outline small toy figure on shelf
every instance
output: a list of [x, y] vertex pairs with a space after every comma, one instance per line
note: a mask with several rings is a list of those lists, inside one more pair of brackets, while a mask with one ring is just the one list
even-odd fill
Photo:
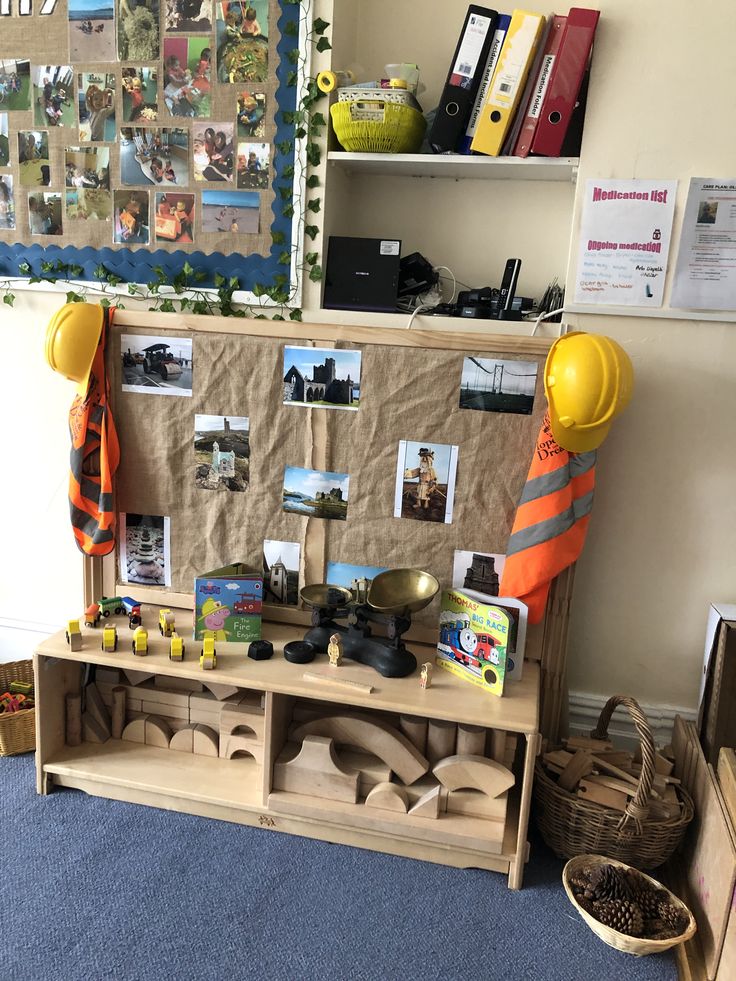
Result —
[[171, 633], [169, 656], [170, 660], [175, 661], [184, 661], [185, 647], [183, 639], [175, 631]]
[[159, 630], [162, 636], [167, 637], [171, 637], [175, 631], [175, 620], [174, 615], [171, 609], [165, 608], [167, 609], [161, 609], [159, 615]]
[[335, 633], [330, 636], [330, 640], [327, 651], [330, 663], [334, 667], [341, 666], [343, 657], [339, 634]]
[[148, 632], [144, 627], [139, 626], [134, 630], [132, 645], [133, 654], [139, 656], [146, 656], [148, 653]]
[[65, 633], [67, 643], [72, 651], [78, 651], [82, 649], [82, 637], [79, 620], [76, 619], [68, 621], [67, 629]]
[[101, 648], [105, 653], [112, 653], [116, 651], [118, 641], [117, 630], [114, 625], [104, 626]]
[[216, 659], [215, 640], [214, 636], [206, 636], [203, 640], [203, 646], [200, 653], [200, 668], [207, 670], [216, 668]]
[[84, 619], [85, 626], [92, 628], [98, 625], [101, 615], [99, 604], [95, 603], [91, 603], [87, 608], [85, 612]]
[[431, 687], [432, 681], [433, 666], [431, 662], [426, 662], [422, 664], [420, 679], [420, 689], [427, 689]]

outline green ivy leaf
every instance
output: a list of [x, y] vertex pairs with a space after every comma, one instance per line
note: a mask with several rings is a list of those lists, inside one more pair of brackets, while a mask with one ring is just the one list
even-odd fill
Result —
[[287, 59], [289, 63], [293, 65], [297, 65], [299, 61], [300, 53], [299, 48], [293, 48], [287, 52]]
[[286, 87], [292, 87], [297, 84], [298, 76], [298, 72], [295, 70], [288, 70], [286, 78]]
[[203, 314], [207, 314], [210, 312], [208, 303], [203, 300], [195, 300], [192, 305], [192, 312], [198, 315]]
[[319, 226], [309, 225], [304, 228], [305, 235], [308, 235], [313, 241], [319, 233]]
[[271, 318], [275, 321], [283, 321], [285, 320], [284, 316], [279, 314], [276, 314]]
[[66, 303], [78, 303], [85, 302], [83, 295], [77, 292], [73, 291], [68, 291], [66, 294]]
[[320, 164], [321, 158], [321, 151], [319, 145], [314, 142], [309, 142], [306, 147], [306, 153], [308, 161], [311, 166], [316, 167]]
[[117, 286], [122, 282], [121, 278], [111, 273], [107, 273], [106, 278], [106, 282], [111, 286]]
[[299, 127], [295, 132], [295, 137], [300, 140], [304, 138], [307, 134], [307, 130], [303, 127]]
[[280, 154], [285, 155], [289, 154], [293, 147], [293, 142], [289, 140], [279, 142], [275, 144]]
[[282, 265], [289, 265], [291, 261], [291, 253], [285, 250], [280, 253], [278, 260], [278, 263]]
[[319, 52], [323, 52], [327, 50], [331, 50], [331, 45], [327, 38], [323, 36], [319, 40], [316, 45], [316, 50]]
[[311, 269], [309, 275], [310, 281], [316, 282], [322, 279], [322, 270], [320, 264], [315, 264]]
[[229, 287], [233, 290], [239, 289], [240, 284], [237, 276], [234, 275], [230, 277], [229, 283]]
[[321, 18], [316, 18], [313, 24], [313, 29], [317, 35], [323, 35], [326, 30], [330, 25], [329, 23]]
[[287, 125], [293, 125], [296, 121], [296, 114], [294, 111], [284, 110], [281, 113], [283, 122]]
[[127, 288], [129, 295], [137, 295], [141, 292], [137, 286], [137, 285], [132, 283], [128, 283]]
[[80, 266], [75, 264], [70, 266], [68, 271], [71, 278], [82, 276], [83, 272], [83, 268]]
[[24, 261], [24, 262], [20, 263], [18, 268], [20, 273], [24, 275], [28, 274], [32, 271], [29, 263]]
[[287, 218], [292, 218], [294, 214], [294, 205], [290, 204], [285, 206], [282, 211], [282, 215]]
[[194, 278], [196, 282], [200, 282], [204, 281], [207, 277], [207, 273], [203, 270], [197, 270], [194, 274]]
[[160, 311], [170, 313], [176, 312], [176, 309], [172, 300], [168, 298], [162, 300], [160, 307]]
[[290, 200], [293, 196], [293, 191], [291, 187], [287, 186], [279, 186], [278, 189], [282, 201], [286, 201]]
[[301, 309], [297, 308], [291, 311], [289, 317], [290, 321], [302, 322], [302, 313]]
[[215, 286], [218, 287], [222, 286], [226, 281], [224, 276], [219, 273], [215, 273], [214, 282]]
[[111, 305], [111, 300], [106, 297], [102, 297], [99, 302], [101, 307], [105, 309], [109, 308]]
[[308, 202], [307, 208], [314, 213], [318, 213], [321, 208], [321, 199], [315, 199]]
[[275, 244], [282, 244], [286, 241], [286, 237], [284, 232], [279, 230], [274, 230], [271, 232], [272, 242]]
[[261, 297], [266, 293], [266, 289], [263, 285], [259, 283], [255, 283], [252, 289], [253, 294], [257, 297]]
[[323, 114], [319, 112], [315, 112], [311, 117], [310, 124], [310, 128], [314, 129], [320, 127], [326, 126], [327, 122], [326, 118]]
[[182, 271], [185, 277], [190, 277], [194, 272], [193, 268], [188, 261], [183, 265]]
[[284, 26], [283, 33], [284, 35], [293, 37], [298, 35], [299, 26], [296, 21], [290, 21]]
[[285, 285], [288, 281], [288, 276], [282, 273], [278, 273], [274, 275], [274, 282], [275, 286], [281, 286]]
[[310, 252], [305, 255], [305, 260], [306, 264], [312, 266], [317, 262], [319, 257], [317, 252]]
[[290, 164], [283, 168], [282, 175], [285, 178], [290, 178], [294, 176], [295, 169], [294, 165]]
[[6, 292], [3, 298], [3, 301], [6, 305], [13, 306], [15, 298], [14, 294]]
[[316, 187], [320, 185], [319, 177], [315, 174], [308, 176], [306, 182], [306, 186], [311, 189]]

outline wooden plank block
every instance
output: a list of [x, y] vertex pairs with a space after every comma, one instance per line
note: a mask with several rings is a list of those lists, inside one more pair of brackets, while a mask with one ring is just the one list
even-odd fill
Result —
[[604, 759], [611, 764], [620, 767], [627, 767], [631, 765], [633, 761], [633, 753], [626, 751], [614, 750], [604, 751], [595, 751], [596, 758]]
[[112, 705], [111, 728], [111, 734], [113, 738], [120, 739], [125, 725], [126, 709], [126, 686], [117, 685], [112, 690]]
[[613, 745], [611, 741], [607, 740], [597, 740], [589, 737], [576, 736], [570, 737], [564, 740], [566, 747], [570, 750], [584, 749], [592, 753], [613, 749]]
[[440, 812], [441, 788], [439, 785], [429, 790], [412, 805], [409, 810], [409, 814], [418, 817], [424, 817], [430, 819], [434, 819], [438, 818]]
[[115, 668], [106, 667], [102, 665], [97, 665], [95, 671], [95, 681], [100, 687], [100, 684], [119, 685], [121, 681], [121, 673], [119, 669]]
[[340, 750], [338, 754], [338, 759], [343, 768], [349, 771], [357, 771], [359, 775], [358, 789], [359, 795], [365, 797], [376, 784], [383, 782], [389, 782], [391, 778], [391, 770], [384, 762], [372, 754], [345, 750]]
[[433, 768], [433, 773], [448, 790], [474, 789], [483, 791], [491, 797], [497, 797], [515, 784], [515, 778], [511, 771], [492, 760], [482, 757], [456, 755], [444, 759]]
[[323, 735], [334, 739], [335, 743], [357, 746], [370, 752], [382, 759], [405, 784], [410, 784], [427, 772], [429, 763], [402, 733], [378, 719], [368, 716], [347, 714], [326, 717], [302, 724], [294, 733], [296, 740], [301, 740], [307, 735]]
[[306, 734], [297, 753], [293, 755], [293, 747], [288, 744], [274, 764], [273, 779], [273, 789], [329, 799], [356, 803], [358, 798], [358, 771], [350, 771], [341, 765], [335, 751], [334, 741], [331, 737], [312, 734]]
[[[603, 775], [595, 775], [591, 774], [586, 778], [589, 782], [594, 783], [600, 786], [605, 786], [618, 791], [632, 797], [637, 793], [638, 782], [634, 783], [629, 781], [620, 780], [614, 777]], [[651, 791], [651, 798], [655, 800], [661, 799], [659, 794], [653, 788]]]
[[609, 762], [605, 757], [601, 756], [593, 755], [592, 760], [595, 768], [603, 771], [627, 783], [631, 783], [636, 787], [639, 782], [638, 778], [632, 774]]
[[178, 719], [186, 722], [190, 721], [190, 715], [188, 706], [183, 707], [151, 700], [144, 698], [141, 702], [141, 711], [148, 714], [169, 718]]
[[588, 751], [579, 748], [564, 768], [558, 779], [558, 785], [563, 789], [572, 792], [578, 784], [581, 778], [591, 773], [593, 769], [592, 756]]
[[406, 814], [408, 806], [408, 797], [405, 789], [394, 783], [386, 782], [378, 784], [372, 788], [365, 801], [366, 806], [402, 813]]
[[732, 748], [721, 747], [718, 760], [717, 777], [727, 812], [730, 818], [732, 829], [736, 829], [736, 753]]
[[203, 683], [199, 681], [185, 677], [156, 675], [153, 680], [155, 687], [160, 687], [170, 690], [196, 692], [201, 692], [205, 689]]
[[302, 676], [305, 681], [328, 685], [334, 688], [341, 688], [346, 691], [364, 694], [371, 694], [374, 689], [373, 685], [362, 682], [343, 676], [343, 672], [331, 675], [323, 672], [305, 671]]
[[574, 754], [565, 750], [556, 750], [548, 752], [543, 755], [543, 762], [546, 764], [550, 763], [562, 770], [573, 758]]
[[629, 799], [626, 794], [602, 785], [591, 782], [587, 779], [582, 779], [578, 785], [577, 796], [622, 812], [626, 809]]
[[144, 683], [135, 687], [135, 693], [143, 701], [147, 701], [163, 705], [168, 705], [188, 710], [190, 697], [190, 692], [171, 690], [148, 683]]

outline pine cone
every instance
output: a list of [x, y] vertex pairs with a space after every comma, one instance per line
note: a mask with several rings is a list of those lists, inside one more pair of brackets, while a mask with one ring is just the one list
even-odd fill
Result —
[[687, 918], [683, 911], [672, 905], [669, 901], [665, 899], [660, 902], [658, 906], [658, 916], [664, 923], [678, 934], [685, 931], [687, 925]]
[[635, 902], [640, 908], [645, 919], [659, 919], [659, 908], [661, 903], [667, 899], [667, 893], [662, 890], [653, 888], [646, 880], [638, 876], [636, 881], [630, 876], [628, 880], [631, 901]]
[[594, 901], [617, 900], [626, 900], [630, 898], [630, 892], [625, 871], [616, 866], [607, 864], [597, 867], [591, 874], [588, 886], [585, 890], [585, 897]]
[[634, 903], [623, 900], [603, 900], [594, 903], [594, 914], [600, 922], [621, 933], [631, 936], [640, 936], [643, 932], [644, 921], [640, 908]]

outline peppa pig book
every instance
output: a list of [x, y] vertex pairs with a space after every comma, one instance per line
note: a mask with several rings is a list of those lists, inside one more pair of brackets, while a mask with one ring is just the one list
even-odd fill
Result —
[[202, 639], [206, 636], [212, 635], [216, 641], [248, 642], [261, 638], [261, 621], [263, 586], [262, 576], [252, 571], [243, 563], [234, 563], [223, 568], [203, 574], [195, 579], [194, 598], [194, 639]]

